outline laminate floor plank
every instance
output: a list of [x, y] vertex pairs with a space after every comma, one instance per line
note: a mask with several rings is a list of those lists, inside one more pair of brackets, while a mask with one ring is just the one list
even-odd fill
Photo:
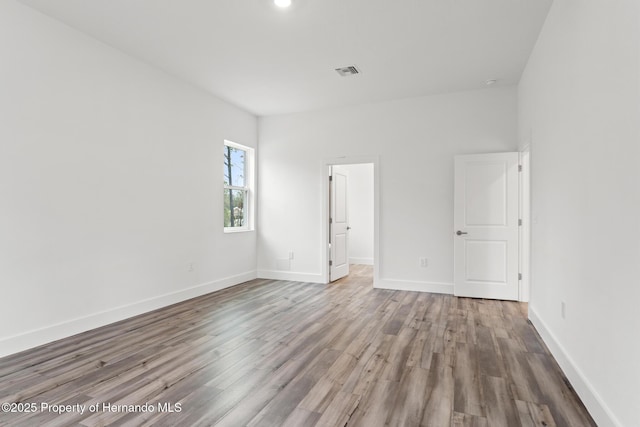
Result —
[[481, 375], [482, 388], [482, 392], [486, 417], [489, 425], [494, 426], [502, 426], [507, 427], [519, 424], [519, 420], [517, 406], [513, 404], [515, 401], [511, 395], [504, 379], [485, 375]]
[[305, 394], [303, 398], [297, 406], [302, 409], [312, 412], [321, 413], [325, 411], [328, 406], [333, 400], [335, 396], [340, 390], [341, 386], [327, 377], [327, 375], [316, 382], [309, 391]]
[[[94, 411], [0, 413], [0, 426], [199, 426], [303, 427], [404, 426], [465, 427], [596, 426], [527, 317], [526, 303], [460, 298], [448, 295], [373, 289], [371, 266], [352, 266], [350, 275], [329, 285], [260, 279], [192, 299], [0, 359], [0, 400], [4, 402], [58, 405], [94, 405]], [[102, 409], [102, 403], [127, 409], [109, 412]], [[145, 403], [155, 410], [139, 410]]]
[[339, 392], [335, 399], [331, 403], [323, 413], [315, 425], [318, 427], [326, 427], [347, 426], [353, 414], [359, 406], [361, 399], [359, 395], [345, 393], [343, 392]]
[[556, 424], [561, 425], [566, 425], [597, 426], [588, 414], [582, 403], [571, 387], [566, 381], [557, 364], [549, 354], [529, 353], [526, 356], [532, 369], [535, 380], [537, 382], [544, 397], [541, 402], [533, 402], [547, 405]]
[[393, 407], [387, 415], [386, 424], [393, 427], [401, 427], [413, 425], [419, 425], [424, 414], [426, 399], [425, 400], [429, 371], [416, 366], [407, 368], [398, 384], [397, 388], [395, 401]]
[[373, 342], [367, 349], [358, 363], [348, 377], [342, 389], [342, 391], [359, 395], [364, 395], [369, 388], [381, 377], [387, 368], [389, 361], [390, 352], [397, 337], [390, 335], [380, 333], [375, 337]]
[[478, 370], [477, 351], [472, 347], [462, 343], [457, 343], [454, 375], [454, 411], [479, 416], [485, 416], [484, 401], [481, 393], [479, 368]]
[[486, 418], [474, 416], [466, 414], [454, 412], [452, 420], [452, 427], [489, 427], [489, 425]]
[[519, 416], [522, 427], [536, 427], [540, 426], [547, 427], [557, 427], [557, 426], [547, 405], [538, 405], [533, 403], [516, 400], [516, 405], [519, 412]]
[[304, 409], [300, 408], [295, 408], [283, 423], [281, 427], [312, 427], [316, 425], [321, 415], [320, 413], [308, 411]]
[[402, 328], [394, 342], [388, 358], [389, 362], [386, 367], [385, 371], [384, 378], [391, 381], [400, 381], [408, 366], [413, 343], [417, 334], [417, 330], [410, 328]]
[[498, 338], [502, 356], [501, 360], [505, 365], [507, 378], [513, 394], [516, 399], [531, 402], [541, 402], [545, 399], [544, 395], [535, 379], [535, 375], [526, 357], [526, 351], [522, 351], [515, 345], [513, 340]]
[[435, 354], [432, 361], [427, 384], [425, 408], [421, 422], [421, 425], [432, 427], [445, 426], [450, 425], [453, 417], [454, 393], [454, 383], [453, 368], [442, 354]]
[[281, 425], [295, 409], [301, 401], [319, 381], [336, 360], [340, 353], [335, 350], [329, 350], [325, 349], [316, 360], [312, 363], [304, 374], [296, 377], [275, 396], [273, 400], [268, 403], [258, 415], [251, 420], [247, 427], [254, 427], [264, 425]]
[[396, 400], [394, 398], [397, 394], [399, 383], [393, 381], [379, 380], [364, 394], [358, 406], [352, 415], [349, 421], [349, 426], [356, 427], [368, 427], [384, 425], [390, 414], [394, 409]]

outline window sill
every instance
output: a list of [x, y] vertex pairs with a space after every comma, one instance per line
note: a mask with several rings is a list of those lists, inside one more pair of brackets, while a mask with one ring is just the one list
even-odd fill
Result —
[[224, 229], [224, 233], [226, 234], [228, 233], [229, 234], [242, 233], [255, 231], [253, 229], [249, 228], [229, 227], [230, 228], [225, 227]]

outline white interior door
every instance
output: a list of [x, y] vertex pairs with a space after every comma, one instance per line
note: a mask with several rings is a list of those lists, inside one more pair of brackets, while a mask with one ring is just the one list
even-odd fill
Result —
[[347, 179], [346, 171], [342, 170], [339, 166], [333, 166], [332, 169], [330, 187], [330, 281], [334, 281], [346, 276], [349, 274], [349, 268], [348, 235], [349, 227], [348, 222]]
[[518, 300], [518, 267], [519, 263], [518, 198], [518, 153], [486, 154], [455, 156], [454, 231], [454, 294], [460, 296], [509, 300]]

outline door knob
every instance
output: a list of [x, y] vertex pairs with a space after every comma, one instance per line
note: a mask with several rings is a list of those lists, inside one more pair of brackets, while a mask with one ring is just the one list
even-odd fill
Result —
[[455, 233], [459, 236], [468, 234], [467, 232], [463, 232], [459, 230]]
[[347, 226], [346, 229], [349, 230], [352, 228], [349, 226]]

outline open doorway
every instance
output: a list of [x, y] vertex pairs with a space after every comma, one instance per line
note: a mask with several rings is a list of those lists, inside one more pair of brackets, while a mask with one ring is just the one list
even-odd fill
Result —
[[325, 249], [322, 262], [326, 266], [324, 282], [329, 283], [349, 275], [352, 266], [373, 266], [374, 286], [378, 281], [379, 274], [378, 261], [379, 234], [378, 229], [378, 200], [377, 157], [361, 158], [344, 158], [325, 160], [324, 168], [323, 215], [323, 226]]

